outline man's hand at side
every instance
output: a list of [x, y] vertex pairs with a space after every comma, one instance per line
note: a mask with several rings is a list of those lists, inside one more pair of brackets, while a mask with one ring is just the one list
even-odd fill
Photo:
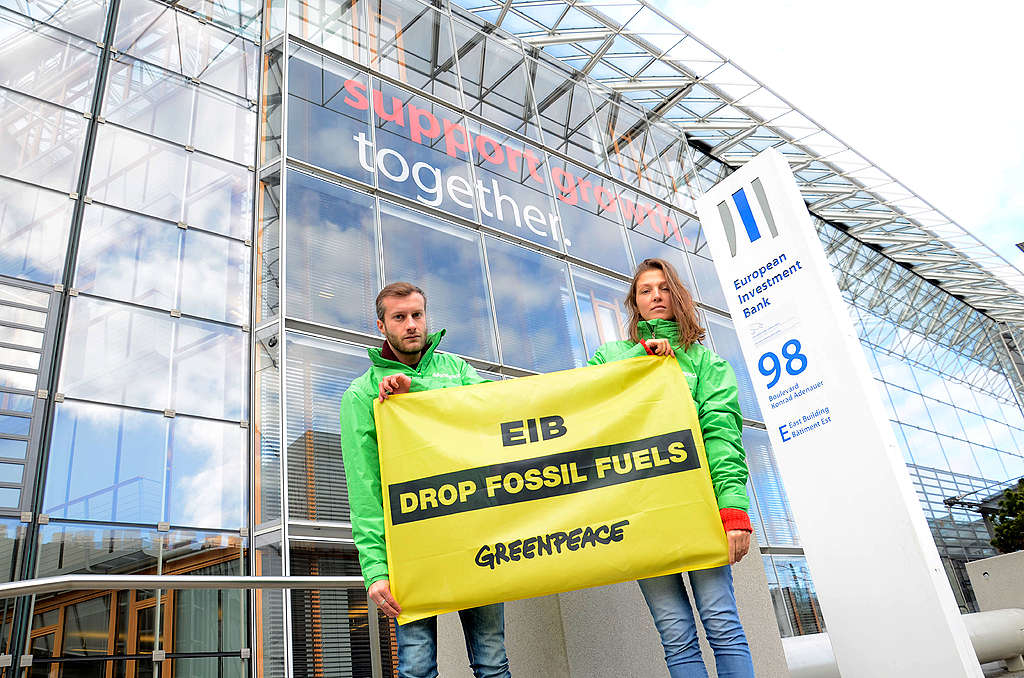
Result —
[[750, 532], [743, 530], [731, 530], [727, 532], [729, 552], [729, 561], [730, 565], [739, 563], [749, 550], [750, 542]]
[[386, 616], [393, 618], [397, 617], [401, 609], [399, 605], [392, 595], [390, 589], [389, 579], [383, 579], [375, 582], [368, 588], [368, 596]]
[[404, 394], [409, 392], [411, 385], [411, 379], [408, 375], [400, 374], [393, 374], [385, 377], [381, 380], [379, 388], [379, 398], [380, 402], [384, 402], [390, 395]]

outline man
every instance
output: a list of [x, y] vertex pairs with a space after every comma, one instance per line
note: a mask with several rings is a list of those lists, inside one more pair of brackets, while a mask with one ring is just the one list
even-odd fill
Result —
[[[446, 331], [428, 334], [425, 311], [426, 299], [421, 289], [409, 283], [397, 282], [384, 287], [376, 299], [377, 327], [386, 339], [381, 348], [368, 348], [372, 366], [354, 381], [344, 394], [341, 407], [341, 436], [353, 534], [368, 595], [387, 616], [396, 617], [401, 609], [390, 591], [384, 535], [384, 519], [377, 442], [372, 400], [378, 396], [382, 402], [394, 394], [479, 383], [483, 381], [472, 366], [455, 356], [435, 352]], [[471, 667], [476, 678], [511, 678], [504, 643], [503, 604], [495, 604], [460, 611]], [[437, 676], [436, 643], [436, 616], [396, 627], [400, 678], [433, 678]]]

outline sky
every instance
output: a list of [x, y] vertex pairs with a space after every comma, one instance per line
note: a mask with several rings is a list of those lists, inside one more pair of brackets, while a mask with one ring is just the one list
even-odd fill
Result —
[[971, 3], [937, 0], [653, 0], [655, 4], [691, 32], [965, 228], [1024, 272], [1024, 255], [1014, 245], [1024, 240], [1024, 89], [1019, 84], [1024, 63], [1024, 3], [1019, 0], [975, 0]]

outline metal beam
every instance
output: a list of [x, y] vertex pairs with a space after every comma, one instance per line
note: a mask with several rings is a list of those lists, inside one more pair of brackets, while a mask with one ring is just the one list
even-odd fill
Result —
[[560, 31], [548, 34], [541, 34], [529, 36], [523, 36], [522, 39], [526, 44], [537, 47], [556, 45], [595, 40], [602, 40], [614, 35], [613, 31], [605, 29], [596, 31], [570, 31], [562, 32]]
[[37, 595], [67, 591], [98, 590], [157, 590], [214, 589], [291, 589], [308, 590], [331, 589], [364, 589], [364, 584], [362, 576], [224, 576], [202, 575], [62, 575], [0, 584], [0, 600], [29, 595]]
[[642, 78], [634, 80], [608, 81], [601, 83], [614, 91], [621, 92], [640, 91], [662, 89], [676, 89], [694, 84], [695, 80], [687, 77], [667, 77], [663, 78]]

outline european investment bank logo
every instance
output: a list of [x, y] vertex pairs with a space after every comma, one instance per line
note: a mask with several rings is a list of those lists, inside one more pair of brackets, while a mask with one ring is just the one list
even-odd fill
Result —
[[[733, 202], [741, 218], [748, 238], [751, 243], [760, 239], [762, 235], [753, 214], [746, 193], [742, 187], [732, 194]], [[754, 178], [751, 183], [751, 187], [761, 210], [767, 222], [767, 226], [773, 238], [778, 235], [777, 227], [764, 190], [759, 178]], [[731, 256], [735, 258], [737, 250], [736, 226], [727, 202], [723, 201], [718, 204], [718, 208], [725, 230]]]

